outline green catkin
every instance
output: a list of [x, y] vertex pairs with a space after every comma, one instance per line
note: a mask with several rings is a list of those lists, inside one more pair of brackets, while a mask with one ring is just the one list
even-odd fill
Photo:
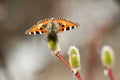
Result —
[[55, 51], [57, 51], [58, 47], [58, 39], [57, 34], [52, 34], [54, 33], [51, 34], [50, 32], [47, 37], [48, 45], [49, 49], [54, 52]]
[[114, 53], [111, 47], [108, 46], [104, 46], [102, 50], [101, 57], [101, 59], [103, 66], [108, 67], [106, 68], [111, 68], [113, 66], [114, 62]]
[[69, 55], [69, 63], [72, 68], [77, 71], [80, 67], [80, 55], [78, 49], [76, 47], [72, 46], [72, 48], [71, 46], [68, 53]]

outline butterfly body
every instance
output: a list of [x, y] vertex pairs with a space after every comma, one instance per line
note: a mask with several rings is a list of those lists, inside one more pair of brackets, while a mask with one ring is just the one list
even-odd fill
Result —
[[54, 35], [58, 33], [59, 31], [58, 32], [59, 26], [59, 24], [55, 22], [54, 23], [54, 18], [51, 18], [51, 20], [46, 27], [47, 31], [47, 34], [51, 34], [52, 35], [53, 34]]

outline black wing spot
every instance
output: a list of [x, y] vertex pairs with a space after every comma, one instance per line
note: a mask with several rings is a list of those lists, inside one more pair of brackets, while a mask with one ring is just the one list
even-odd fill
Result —
[[70, 30], [69, 26], [68, 28], [67, 26], [66, 30]]
[[41, 33], [44, 33], [44, 31], [41, 31]]
[[64, 31], [64, 29], [61, 30]]
[[60, 25], [63, 27], [64, 27], [64, 25]]
[[72, 26], [72, 29], [74, 29], [74, 26]]
[[32, 31], [31, 34], [34, 34]]
[[36, 33], [36, 34], [40, 34], [37, 30]]
[[43, 30], [43, 28], [40, 28], [40, 30]]

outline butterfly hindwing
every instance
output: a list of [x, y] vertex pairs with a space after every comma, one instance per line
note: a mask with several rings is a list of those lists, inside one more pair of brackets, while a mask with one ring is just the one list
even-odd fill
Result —
[[78, 27], [78, 24], [76, 24], [70, 21], [60, 18], [53, 20], [59, 24], [59, 32], [66, 31], [73, 29]]
[[49, 21], [50, 20], [43, 20], [45, 21], [40, 21], [35, 25], [33, 25], [33, 27], [27, 30], [26, 33], [27, 34], [31, 35], [32, 34], [43, 34], [47, 33], [47, 31], [46, 27]]

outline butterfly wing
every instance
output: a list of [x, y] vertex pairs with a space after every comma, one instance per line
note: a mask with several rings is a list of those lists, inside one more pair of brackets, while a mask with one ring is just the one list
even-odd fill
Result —
[[49, 22], [48, 18], [47, 20], [45, 20], [39, 21], [36, 25], [32, 25], [34, 26], [32, 27], [26, 31], [26, 34], [30, 34], [28, 35], [35, 34], [46, 34], [47, 32], [47, 31], [46, 27]]
[[78, 24], [76, 24], [70, 21], [60, 18], [53, 20], [59, 24], [59, 32], [66, 31], [77, 28], [78, 26]]
[[[30, 34], [28, 35], [33, 34], [46, 34], [47, 32], [47, 28], [46, 27], [51, 20], [52, 19], [47, 19], [45, 20], [39, 21], [38, 23], [31, 28], [26, 31], [26, 34]], [[76, 24], [70, 21], [60, 18], [56, 19], [55, 19], [52, 21], [59, 24], [58, 32], [59, 30], [59, 32], [66, 31], [79, 27], [78, 26], [78, 24]]]

